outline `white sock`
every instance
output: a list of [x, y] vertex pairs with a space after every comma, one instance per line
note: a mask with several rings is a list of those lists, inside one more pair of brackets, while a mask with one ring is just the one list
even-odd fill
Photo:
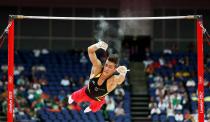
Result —
[[71, 104], [74, 102], [74, 101], [71, 96], [70, 94], [69, 96], [68, 103]]
[[84, 113], [90, 112], [91, 111], [90, 107], [87, 107], [84, 111]]

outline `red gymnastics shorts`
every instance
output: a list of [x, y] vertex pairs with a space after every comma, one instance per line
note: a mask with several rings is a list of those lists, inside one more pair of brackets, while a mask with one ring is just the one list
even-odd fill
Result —
[[90, 106], [89, 106], [92, 112], [96, 112], [100, 110], [103, 105], [104, 103], [105, 105], [105, 98], [104, 98], [100, 101], [95, 100], [91, 98], [88, 96], [87, 95], [85, 91], [85, 89], [88, 87], [86, 86], [82, 88], [81, 89], [76, 91], [72, 93], [72, 96], [71, 96], [73, 100], [77, 103], [85, 102], [89, 102], [90, 104]]

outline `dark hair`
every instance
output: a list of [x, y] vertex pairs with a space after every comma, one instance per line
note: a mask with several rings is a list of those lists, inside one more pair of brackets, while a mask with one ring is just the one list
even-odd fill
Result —
[[109, 61], [115, 64], [116, 64], [116, 67], [119, 63], [119, 56], [116, 54], [110, 54], [107, 59]]

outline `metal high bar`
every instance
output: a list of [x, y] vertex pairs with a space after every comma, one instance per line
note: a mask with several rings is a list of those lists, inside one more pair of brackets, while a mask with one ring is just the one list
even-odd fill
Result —
[[33, 16], [17, 15], [9, 15], [10, 19], [34, 19], [51, 20], [158, 20], [175, 19], [197, 19], [202, 17], [202, 15], [195, 15], [179, 16], [168, 16], [152, 17], [64, 17], [48, 16]]

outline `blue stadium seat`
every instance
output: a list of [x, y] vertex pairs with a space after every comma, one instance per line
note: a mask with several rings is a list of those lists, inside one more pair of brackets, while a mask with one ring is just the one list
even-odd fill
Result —
[[96, 116], [98, 120], [98, 121], [103, 122], [105, 122], [104, 117], [103, 118], [102, 112], [98, 111], [100, 112], [96, 112]]
[[88, 116], [82, 111], [80, 111], [80, 115], [82, 119], [87, 120], [88, 120]]
[[115, 115], [114, 111], [108, 111], [108, 115], [111, 120], [115, 120]]
[[61, 113], [56, 113], [55, 116], [56, 114], [56, 118], [62, 120], [64, 117], [65, 116]]
[[123, 122], [124, 118], [122, 115], [121, 116], [117, 116], [115, 120], [115, 122]]
[[176, 122], [175, 117], [173, 116], [169, 116], [168, 118], [169, 122]]
[[151, 116], [152, 122], [159, 122], [159, 115], [155, 114], [154, 114]]
[[49, 118], [53, 120], [56, 119], [56, 116], [54, 112], [49, 112], [51, 113], [48, 113]]
[[81, 118], [78, 111], [74, 110], [72, 110], [70, 111], [73, 116], [74, 119], [78, 120], [82, 119]]
[[160, 122], [166, 122], [167, 120], [167, 116], [165, 114], [161, 114], [160, 117]]

